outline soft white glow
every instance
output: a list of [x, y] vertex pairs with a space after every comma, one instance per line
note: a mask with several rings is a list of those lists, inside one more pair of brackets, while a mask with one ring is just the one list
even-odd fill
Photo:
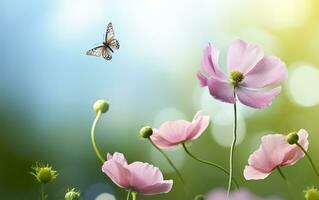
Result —
[[115, 199], [114, 195], [107, 193], [103, 193], [99, 195], [94, 199], [97, 200], [116, 200], [116, 197]]
[[297, 64], [291, 71], [290, 69], [290, 74], [288, 82], [288, 93], [290, 96], [292, 101], [298, 105], [308, 107], [313, 106], [319, 103], [319, 94], [318, 90], [319, 82], [319, 70], [315, 67], [310, 65], [304, 64]]
[[52, 21], [52, 33], [61, 38], [67, 37], [73, 37], [79, 34], [84, 30], [89, 28], [103, 19], [102, 17], [105, 11], [104, 7], [105, 3], [101, 0], [58, 0], [56, 7], [53, 12]]
[[271, 27], [280, 28], [280, 29], [299, 26], [306, 22], [309, 18], [311, 13], [311, 5], [310, 1], [300, 0], [262, 0], [254, 2], [257, 4], [251, 4], [251, 1], [248, 1], [254, 12], [252, 12], [254, 16], [261, 20]]
[[[213, 120], [212, 129], [212, 133], [213, 137], [219, 145], [226, 147], [230, 147], [233, 139], [233, 114], [229, 112], [219, 112], [215, 117]], [[238, 115], [237, 124], [237, 141], [236, 145], [240, 144], [243, 140], [245, 136], [246, 131], [246, 127], [244, 118], [240, 115]]]

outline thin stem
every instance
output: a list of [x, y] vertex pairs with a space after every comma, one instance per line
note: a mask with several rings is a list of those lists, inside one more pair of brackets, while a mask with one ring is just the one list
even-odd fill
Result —
[[[234, 152], [237, 139], [237, 107], [235, 102], [234, 105], [234, 123], [233, 136], [233, 140], [231, 145], [230, 154], [229, 162], [230, 166], [229, 179], [228, 184], [227, 195], [228, 197], [231, 189], [231, 183], [233, 176], [233, 164]], [[235, 93], [234, 91], [234, 95], [235, 97]]]
[[41, 200], [45, 200], [45, 188], [44, 184], [41, 184], [41, 192], [40, 190], [41, 194]]
[[101, 154], [96, 144], [95, 139], [95, 131], [97, 123], [98, 122], [100, 118], [102, 113], [100, 112], [102, 111], [98, 111], [98, 112], [94, 121], [92, 125], [91, 134], [91, 139], [94, 150], [97, 156], [103, 164], [105, 161], [104, 157]]
[[159, 148], [149, 137], [148, 139], [153, 146], [162, 154], [171, 166], [175, 171], [182, 183], [185, 184], [185, 182], [181, 174], [178, 170], [177, 168], [170, 159], [164, 152], [164, 151]]
[[133, 199], [131, 200], [136, 200], [137, 198], [137, 193], [136, 192], [132, 192], [131, 194]]
[[129, 200], [130, 199], [131, 191], [132, 190], [128, 190], [127, 196], [126, 200]]
[[[196, 156], [189, 151], [186, 146], [185, 143], [182, 143], [182, 145], [186, 153], [195, 160], [202, 163], [212, 166], [219, 169], [225, 173], [225, 174], [230, 175], [230, 173], [225, 169], [219, 165], [209, 161], [201, 159]], [[237, 182], [234, 177], [232, 177], [232, 181], [230, 182], [233, 182], [235, 184], [237, 189], [239, 189], [239, 186]]]
[[317, 177], [319, 180], [319, 175], [318, 170], [317, 170], [315, 165], [312, 159], [306, 150], [297, 142], [296, 145], [301, 149], [308, 159]]
[[287, 181], [287, 178], [286, 177], [280, 168], [280, 167], [275, 168], [277, 169], [282, 178], [286, 181]]

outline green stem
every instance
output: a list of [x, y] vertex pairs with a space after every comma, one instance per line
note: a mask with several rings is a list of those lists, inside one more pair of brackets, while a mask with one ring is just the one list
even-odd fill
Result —
[[41, 184], [41, 200], [45, 200], [45, 185], [43, 184]]
[[[225, 169], [217, 164], [214, 163], [206, 160], [201, 159], [197, 157], [188, 150], [185, 144], [186, 143], [182, 143], [182, 145], [186, 153], [195, 160], [202, 163], [212, 166], [219, 169], [225, 173], [225, 174], [230, 175], [230, 173]], [[239, 189], [239, 186], [237, 182], [233, 176], [231, 183], [232, 181], [236, 186], [237, 189]]]
[[[229, 179], [228, 183], [227, 196], [229, 195], [231, 188], [231, 183], [233, 176], [233, 164], [234, 152], [237, 139], [237, 107], [235, 102], [234, 104], [234, 123], [233, 136], [233, 140], [231, 145], [230, 154], [229, 162], [230, 166]], [[235, 96], [235, 91], [234, 94]]]
[[280, 168], [281, 167], [277, 167], [277, 169], [282, 178], [286, 181], [287, 181], [287, 178], [286, 177]]
[[181, 174], [178, 170], [177, 168], [170, 159], [164, 152], [164, 151], [159, 148], [149, 137], [148, 139], [153, 146], [162, 154], [171, 166], [175, 171], [182, 183], [185, 184], [185, 182]]
[[308, 159], [317, 177], [319, 180], [319, 175], [318, 170], [317, 170], [315, 165], [312, 159], [306, 150], [297, 142], [296, 145], [301, 149]]
[[105, 161], [104, 157], [101, 154], [96, 144], [95, 139], [95, 131], [97, 123], [98, 122], [100, 118], [102, 113], [100, 112], [102, 111], [98, 111], [98, 112], [94, 121], [92, 125], [91, 134], [91, 139], [94, 150], [97, 156], [103, 164]]
[[131, 194], [132, 196], [132, 200], [136, 200], [137, 198], [137, 193], [136, 192], [132, 192]]
[[127, 196], [126, 200], [129, 200], [130, 199], [131, 191], [132, 190], [128, 190]]

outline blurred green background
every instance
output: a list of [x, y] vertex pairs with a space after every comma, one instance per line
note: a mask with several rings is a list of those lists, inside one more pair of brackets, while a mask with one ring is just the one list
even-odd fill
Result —
[[[225, 67], [226, 51], [232, 40], [239, 38], [258, 44], [269, 54], [276, 55], [286, 61], [289, 71], [289, 78], [284, 85], [283, 92], [276, 98], [271, 107], [263, 110], [254, 110], [241, 105], [239, 109], [239, 140], [235, 156], [235, 174], [241, 185], [261, 196], [275, 195], [287, 199], [303, 199], [302, 191], [309, 186], [319, 185], [306, 159], [294, 165], [283, 169], [291, 184], [288, 188], [276, 172], [264, 181], [244, 181], [242, 174], [248, 157], [259, 145], [261, 135], [272, 132], [288, 133], [305, 127], [310, 133], [310, 153], [318, 166], [319, 96], [318, 88], [319, 84], [319, 2], [315, 0], [223, 0], [184, 1], [154, 0], [111, 1], [103, 0], [32, 0], [28, 1], [2, 0], [0, 4], [1, 41], [0, 56], [0, 199], [38, 199], [39, 186], [29, 172], [32, 165], [37, 161], [51, 164], [59, 173], [58, 179], [48, 187], [49, 199], [61, 199], [68, 187], [78, 187], [86, 200], [104, 200], [125, 199], [125, 192], [118, 189], [101, 171], [101, 166], [92, 149], [90, 138], [90, 127], [95, 116], [92, 105], [96, 99], [104, 98], [110, 100], [110, 110], [102, 119], [97, 128], [97, 141], [104, 153], [117, 151], [125, 153], [130, 163], [136, 160], [153, 163], [161, 168], [166, 178], [174, 178], [175, 184], [172, 192], [154, 197], [141, 197], [137, 199], [183, 199], [182, 187], [175, 174], [159, 153], [154, 150], [147, 141], [139, 138], [137, 132], [144, 125], [158, 126], [165, 120], [182, 118], [191, 120], [197, 110], [202, 109], [211, 116], [212, 122], [209, 128], [199, 139], [190, 144], [190, 150], [201, 157], [227, 166], [232, 127], [232, 106], [215, 100], [209, 96], [207, 89], [200, 88], [194, 72], [199, 68], [203, 48], [210, 41], [221, 50], [220, 64]], [[227, 187], [227, 177], [213, 168], [194, 162], [178, 147], [168, 152], [190, 185], [192, 195], [207, 193], [213, 188]], [[113, 56], [112, 61], [86, 56], [85, 52], [103, 39], [106, 25], [112, 20], [121, 48]]]

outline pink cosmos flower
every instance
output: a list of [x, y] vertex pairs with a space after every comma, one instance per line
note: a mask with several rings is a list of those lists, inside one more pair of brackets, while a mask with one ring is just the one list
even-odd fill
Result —
[[153, 133], [151, 137], [151, 140], [158, 146], [164, 148], [168, 148], [173, 147], [184, 142], [197, 139], [201, 134], [205, 131], [209, 124], [210, 118], [209, 116], [204, 115], [202, 111], [198, 111], [191, 122], [184, 120], [167, 121], [162, 124], [159, 129], [153, 129]]
[[198, 71], [197, 76], [202, 87], [208, 86], [211, 95], [217, 99], [226, 102], [234, 104], [237, 97], [241, 103], [254, 108], [263, 108], [268, 106], [272, 103], [272, 99], [281, 92], [281, 87], [279, 86], [272, 89], [265, 89], [269, 86], [280, 83], [287, 78], [287, 70], [285, 64], [278, 58], [274, 56], [265, 56], [263, 50], [256, 45], [240, 40], [236, 40], [231, 45], [228, 51], [227, 58], [228, 72], [229, 76], [227, 77], [220, 69], [218, 64], [219, 52], [215, 47], [210, 44], [205, 48], [201, 66], [204, 73]]
[[227, 191], [223, 189], [217, 189], [209, 193], [205, 199], [206, 200], [280, 200], [280, 199], [273, 197], [265, 198], [261, 198], [254, 195], [250, 192], [248, 190], [242, 189], [240, 191], [236, 191], [230, 194], [229, 198], [227, 198]]
[[[261, 144], [258, 150], [253, 153], [249, 158], [248, 162], [248, 166], [245, 167], [244, 172], [244, 176], [246, 180], [254, 180], [263, 179], [270, 175], [272, 171], [278, 167], [289, 166], [294, 164], [305, 155], [296, 144], [290, 145], [287, 141], [285, 136], [280, 134], [271, 134], [269, 135], [263, 136], [261, 140]], [[308, 149], [308, 134], [306, 130], [302, 129], [297, 133], [299, 137], [298, 143], [306, 150]]]
[[107, 156], [107, 161], [103, 163], [102, 170], [106, 175], [110, 177], [113, 182], [118, 186], [122, 188], [129, 189], [140, 194], [145, 195], [151, 195], [163, 193], [168, 193], [171, 189], [173, 184], [173, 180], [164, 180], [161, 171], [156, 167], [147, 163], [139, 162], [135, 162], [128, 164], [123, 154], [115, 152], [113, 155], [109, 154]]

